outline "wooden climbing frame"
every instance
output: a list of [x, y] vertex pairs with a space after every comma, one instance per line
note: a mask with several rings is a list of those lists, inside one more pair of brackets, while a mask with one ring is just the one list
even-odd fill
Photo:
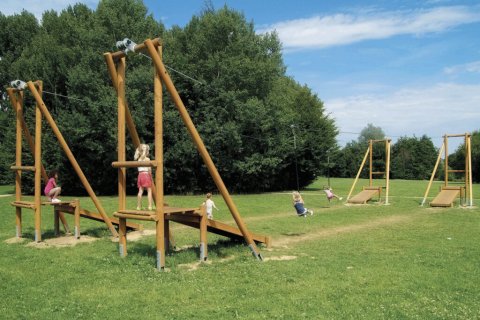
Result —
[[[163, 144], [162, 91], [163, 85], [167, 89], [189, 133], [207, 168], [229, 209], [242, 235], [256, 258], [261, 260], [262, 258], [255, 241], [270, 244], [270, 237], [254, 236], [249, 232], [238, 211], [190, 117], [162, 61], [162, 44], [159, 38], [153, 40], [147, 39], [141, 44], [135, 45], [135, 51], [150, 56], [155, 69], [154, 82], [154, 128], [155, 160], [149, 163], [134, 161], [127, 161], [125, 153], [126, 125], [136, 148], [140, 142], [126, 100], [125, 76], [126, 62], [126, 55], [125, 51], [109, 52], [105, 53], [104, 57], [115, 89], [117, 93], [118, 107], [118, 161], [111, 164], [118, 169], [118, 190], [119, 194], [118, 209], [114, 215], [120, 219], [120, 233], [119, 250], [121, 256], [127, 256], [127, 236], [125, 225], [127, 219], [147, 220], [156, 221], [156, 236], [157, 270], [165, 270], [165, 251], [168, 246], [169, 230], [169, 221], [174, 221], [199, 228], [201, 233], [200, 240], [201, 260], [206, 260], [206, 231], [221, 227], [206, 219], [203, 208], [172, 208], [164, 205], [163, 166]], [[150, 166], [155, 173], [155, 190], [152, 190], [157, 204], [154, 212], [137, 210], [127, 210], [126, 205], [126, 167]], [[230, 232], [226, 230], [220, 230], [223, 234], [235, 236], [234, 231]]]
[[[347, 203], [363, 204], [367, 203], [373, 196], [378, 195], [380, 200], [381, 191], [383, 187], [373, 186], [374, 176], [385, 176], [385, 205], [389, 205], [389, 187], [390, 165], [390, 151], [391, 139], [386, 139], [382, 140], [369, 140], [369, 146], [365, 154], [359, 169], [357, 173], [356, 177], [347, 197]], [[385, 171], [373, 171], [373, 149], [375, 143], [384, 143], [385, 147]], [[361, 173], [367, 160], [369, 158], [369, 185], [363, 189], [360, 193], [355, 196], [351, 198], [350, 197], [353, 191]]]
[[[471, 133], [465, 133], [463, 134], [445, 134], [444, 136], [443, 143], [439, 151], [437, 159], [430, 180], [423, 198], [421, 204], [422, 207], [425, 203], [429, 193], [443, 154], [444, 160], [444, 183], [441, 188], [440, 193], [430, 202], [430, 206], [437, 207], [452, 207], [456, 198], [460, 197], [460, 203], [469, 207], [473, 207], [472, 174], [471, 143]], [[449, 166], [448, 142], [450, 138], [464, 138], [465, 162], [464, 169], [451, 169]], [[458, 186], [449, 186], [451, 173], [462, 173], [464, 177], [463, 181], [463, 185]], [[462, 199], [466, 200], [462, 203]]]
[[[112, 220], [105, 212], [69, 147], [44, 102], [41, 96], [42, 90], [42, 81], [28, 81], [26, 85], [36, 101], [35, 112], [35, 135], [33, 139], [24, 117], [24, 109], [23, 102], [25, 93], [23, 89], [8, 88], [7, 92], [16, 114], [16, 158], [15, 165], [10, 168], [15, 172], [15, 201], [11, 203], [16, 208], [16, 237], [20, 238], [22, 235], [22, 209], [30, 209], [34, 210], [35, 225], [35, 241], [39, 243], [42, 239], [41, 230], [41, 220], [42, 206], [49, 205], [53, 205], [54, 209], [55, 223], [55, 231], [58, 235], [58, 219], [62, 221], [66, 232], [70, 232], [68, 225], [63, 213], [75, 214], [75, 236], [80, 237], [79, 218], [82, 217], [104, 222], [107, 225], [113, 236], [117, 237], [118, 233], [112, 224], [119, 221]], [[42, 162], [42, 123], [43, 117], [47, 121], [83, 185], [94, 203], [99, 213], [92, 213], [86, 210], [81, 209], [78, 201], [61, 202], [56, 204], [48, 202], [42, 202], [42, 180], [46, 184], [48, 180], [47, 174]], [[34, 202], [22, 201], [22, 172], [34, 172]], [[33, 155], [34, 159], [34, 166], [24, 166], [22, 163], [22, 133], [23, 133]], [[141, 226], [132, 223], [129, 228], [141, 228]]]

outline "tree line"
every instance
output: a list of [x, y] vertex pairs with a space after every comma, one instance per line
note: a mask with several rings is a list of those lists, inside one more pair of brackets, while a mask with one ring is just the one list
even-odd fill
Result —
[[[94, 190], [100, 194], [116, 194], [116, 171], [110, 166], [117, 156], [116, 115], [117, 101], [102, 53], [116, 51], [115, 42], [126, 37], [138, 42], [148, 38], [162, 38], [163, 59], [189, 113], [228, 188], [236, 192], [251, 192], [294, 189], [305, 186], [328, 171], [337, 176], [351, 176], [358, 168], [364, 141], [353, 141], [341, 149], [336, 142], [338, 131], [334, 121], [325, 111], [323, 102], [308, 86], [300, 84], [287, 75], [281, 51], [281, 44], [276, 33], [256, 34], [253, 22], [248, 22], [243, 14], [226, 6], [218, 9], [207, 3], [201, 13], [192, 17], [185, 27], [175, 26], [168, 29], [150, 15], [141, 0], [101, 0], [94, 11], [83, 4], [71, 5], [61, 12], [45, 11], [41, 23], [28, 11], [10, 16], [0, 15], [0, 126], [0, 184], [12, 184], [14, 176], [9, 168], [15, 160], [15, 116], [4, 90], [12, 80], [42, 80], [44, 84], [43, 98]], [[166, 91], [164, 97], [164, 116], [165, 192], [194, 193], [214, 190], [214, 184]], [[150, 59], [141, 55], [129, 55], [127, 59], [127, 100], [142, 141], [153, 146], [153, 69]], [[394, 178], [424, 179], [427, 168], [430, 172], [437, 155], [430, 138], [402, 138], [394, 145], [393, 156], [399, 154], [392, 171]], [[53, 134], [44, 122], [42, 156], [47, 169], [59, 169], [64, 190], [73, 194], [81, 194], [83, 189]], [[32, 129], [34, 121], [34, 99], [26, 92], [25, 103], [25, 116]], [[129, 191], [135, 190], [135, 172], [129, 169]], [[34, 163], [26, 147], [23, 152], [24, 164]], [[331, 154], [333, 165], [325, 165], [326, 157]], [[133, 145], [128, 145], [127, 154], [133, 156]], [[31, 175], [23, 173], [28, 185]]]

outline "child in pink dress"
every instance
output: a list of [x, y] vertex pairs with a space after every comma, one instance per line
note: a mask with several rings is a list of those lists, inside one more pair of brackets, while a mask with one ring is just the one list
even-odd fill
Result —
[[326, 195], [329, 202], [332, 200], [330, 199], [337, 198], [338, 200], [342, 200], [344, 198], [337, 196], [337, 195], [333, 193], [333, 189], [332, 188], [328, 186], [324, 186], [324, 191]]
[[[152, 184], [151, 167], [138, 167], [138, 173], [137, 186], [139, 190], [137, 196], [137, 210], [141, 210], [142, 206], [142, 197], [145, 188], [147, 190], [148, 198], [148, 210], [152, 210]], [[149, 154], [149, 146], [146, 144], [140, 144], [136, 151], [134, 156], [134, 160], [143, 161], [150, 161]]]
[[61, 200], [57, 198], [61, 191], [61, 187], [57, 186], [56, 179], [58, 179], [58, 174], [57, 170], [53, 170], [49, 172], [49, 179], [44, 189], [44, 193], [48, 200], [52, 202], [53, 203], [57, 203], [61, 202]]

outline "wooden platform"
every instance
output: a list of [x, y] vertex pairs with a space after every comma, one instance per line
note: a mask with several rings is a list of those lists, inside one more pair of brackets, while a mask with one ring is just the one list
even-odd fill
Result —
[[349, 199], [348, 199], [347, 203], [358, 204], [365, 204], [370, 200], [376, 195], [380, 195], [381, 191], [381, 187], [365, 187], [362, 191], [353, 197]]
[[[175, 222], [195, 228], [200, 229], [200, 223], [201, 211], [197, 208], [164, 207], [165, 217], [166, 220]], [[223, 236], [240, 240], [244, 239], [243, 235], [238, 228], [215, 220], [207, 219], [207, 231]], [[142, 220], [157, 221], [157, 217], [154, 211], [130, 210], [124, 210], [113, 213], [114, 217], [121, 218]], [[254, 242], [265, 244], [268, 248], [271, 244], [271, 237], [250, 233]]]
[[[61, 212], [71, 214], [73, 215], [75, 211], [75, 201], [65, 201], [54, 203], [49, 201], [47, 202], [41, 202], [41, 206], [53, 206]], [[105, 222], [103, 218], [100, 214], [88, 211], [88, 210], [80, 208], [80, 217], [101, 222]], [[28, 201], [15, 201], [10, 203], [12, 206], [31, 209], [35, 209], [35, 203]], [[143, 230], [143, 225], [129, 222], [127, 224], [127, 228], [133, 230]], [[111, 222], [115, 225], [119, 226], [119, 220], [115, 218], [110, 217]]]
[[460, 188], [452, 187], [450, 188], [443, 188], [437, 196], [430, 202], [430, 206], [433, 207], [453, 207], [453, 204], [457, 197], [459, 197], [461, 191]]

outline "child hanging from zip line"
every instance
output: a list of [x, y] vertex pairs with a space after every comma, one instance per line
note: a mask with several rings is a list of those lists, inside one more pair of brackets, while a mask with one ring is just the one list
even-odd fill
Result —
[[301, 195], [298, 191], [294, 191], [292, 195], [293, 199], [293, 205], [296, 210], [297, 216], [302, 217], [306, 217], [308, 214], [313, 215], [313, 210], [310, 210], [304, 207], [304, 201]]
[[325, 186], [324, 185], [323, 190], [325, 193], [330, 204], [331, 199], [336, 198], [341, 201], [343, 198], [338, 196], [334, 193], [332, 188], [329, 186]]
[[[138, 167], [138, 171], [137, 186], [139, 190], [137, 196], [137, 210], [142, 210], [142, 197], [145, 189], [147, 190], [148, 204], [148, 210], [152, 210], [152, 182], [151, 167]], [[150, 149], [148, 144], [140, 144], [136, 150], [134, 156], [134, 161], [150, 161], [149, 154], [149, 149]]]

